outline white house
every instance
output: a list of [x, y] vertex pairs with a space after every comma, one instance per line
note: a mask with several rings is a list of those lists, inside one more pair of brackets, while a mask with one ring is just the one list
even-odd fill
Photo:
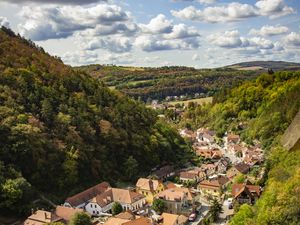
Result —
[[66, 199], [64, 206], [69, 207], [75, 208], [79, 208], [84, 209], [85, 205], [93, 198], [98, 195], [104, 193], [108, 188], [109, 190], [110, 186], [107, 182], [103, 182], [101, 183], [96, 185], [88, 189], [77, 194]]
[[112, 206], [114, 202], [119, 202], [122, 206], [124, 210], [128, 210], [135, 211], [143, 207], [146, 203], [146, 198], [141, 194], [131, 191], [123, 189], [113, 188], [109, 189], [103, 193], [95, 197], [85, 206], [85, 210], [89, 213], [94, 216], [100, 215], [102, 213], [110, 213], [111, 211]]

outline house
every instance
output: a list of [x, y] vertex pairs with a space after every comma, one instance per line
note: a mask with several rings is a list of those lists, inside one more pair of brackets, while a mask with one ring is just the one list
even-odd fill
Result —
[[166, 208], [166, 212], [171, 213], [179, 214], [184, 208], [185, 207], [193, 204], [194, 202], [194, 200], [191, 191], [187, 188], [181, 188], [177, 187], [177, 188], [168, 189], [162, 192], [158, 195], [158, 198], [163, 200], [166, 204], [167, 210]]
[[201, 128], [196, 131], [196, 138], [198, 142], [202, 142], [203, 141], [211, 144], [214, 143], [215, 139], [214, 141], [215, 132], [207, 129], [205, 128]]
[[[131, 221], [127, 219], [118, 218], [114, 217], [109, 217], [111, 218], [108, 218], [106, 222], [105, 221], [103, 225], [123, 225], [125, 223]], [[99, 225], [100, 225], [100, 223], [96, 224]]]
[[139, 218], [134, 220], [132, 220], [123, 224], [121, 225], [153, 225], [152, 221], [148, 218], [144, 217]]
[[243, 149], [245, 149], [239, 144], [233, 144], [228, 146], [228, 150], [233, 154], [237, 156], [242, 157], [243, 153]]
[[182, 182], [197, 182], [198, 180], [198, 176], [199, 172], [191, 170], [190, 171], [186, 171], [180, 172], [179, 179]]
[[135, 211], [141, 208], [145, 205], [146, 201], [145, 197], [141, 194], [128, 190], [115, 188], [111, 188], [109, 189], [103, 193], [98, 195], [89, 201], [89, 203], [85, 206], [85, 210], [94, 216], [98, 216], [102, 213], [112, 212], [111, 211], [111, 209], [114, 202], [119, 202], [122, 206], [123, 210], [128, 210]]
[[261, 190], [260, 186], [244, 184], [233, 184], [232, 189], [232, 196], [234, 197], [235, 201], [239, 203], [240, 204], [248, 203], [249, 204], [254, 204], [256, 200], [260, 197], [261, 191]]
[[186, 129], [180, 129], [179, 131], [179, 135], [180, 133], [181, 137], [186, 138], [193, 140], [195, 140], [196, 135], [195, 134], [193, 131], [185, 128]]
[[242, 162], [240, 163], [239, 163], [234, 166], [227, 171], [227, 177], [232, 180], [235, 176], [243, 174], [247, 174], [249, 172], [250, 168], [251, 167], [243, 162]]
[[183, 225], [187, 223], [188, 219], [186, 216], [182, 215], [172, 214], [168, 213], [164, 213], [160, 216], [162, 217], [162, 221], [158, 224], [161, 225]]
[[84, 209], [85, 205], [89, 202], [89, 200], [100, 194], [104, 193], [110, 187], [109, 183], [105, 182], [103, 182], [101, 183], [96, 185], [71, 197], [67, 198], [63, 206], [75, 208], [80, 208]]
[[257, 164], [261, 164], [262, 163], [264, 159], [263, 150], [260, 148], [252, 147], [243, 152], [243, 159], [244, 163], [248, 164], [249, 166], [253, 166]]
[[164, 186], [162, 182], [158, 180], [154, 180], [145, 178], [141, 178], [137, 181], [136, 186], [136, 188], [137, 192], [145, 196], [148, 203], [152, 204], [153, 200], [156, 195], [164, 190]]
[[164, 166], [157, 170], [153, 172], [153, 176], [157, 177], [158, 180], [162, 180], [165, 181], [166, 179], [175, 175], [174, 167], [169, 165], [165, 165], [167, 166]]
[[77, 208], [73, 208], [62, 206], [57, 206], [55, 210], [55, 213], [58, 217], [62, 218], [64, 223], [66, 224], [70, 223], [69, 222], [76, 213], [79, 213], [85, 211], [82, 209]]
[[195, 152], [197, 156], [200, 156], [206, 159], [220, 159], [223, 155], [221, 151], [219, 149], [215, 148], [212, 149], [207, 147], [208, 148], [200, 148], [194, 147]]
[[200, 168], [205, 172], [207, 176], [211, 176], [211, 175], [215, 174], [216, 170], [216, 164], [202, 164]]
[[216, 165], [216, 169], [218, 173], [222, 174], [226, 173], [227, 170], [230, 164], [230, 160], [227, 158], [222, 158], [214, 165]]
[[227, 139], [227, 143], [235, 143], [236, 144], [240, 142], [240, 136], [238, 135], [232, 134], [228, 134]]
[[56, 222], [63, 222], [63, 219], [55, 214], [55, 213], [42, 210], [38, 210], [35, 212], [24, 221], [23, 225], [42, 225], [47, 223]]
[[198, 188], [200, 191], [201, 195], [206, 196], [210, 196], [210, 195], [218, 198], [221, 197], [223, 191], [226, 185], [229, 181], [229, 179], [225, 176], [218, 176], [217, 178], [213, 179], [205, 180], [199, 183]]
[[24, 225], [41, 225], [46, 223], [57, 222], [61, 222], [66, 224], [70, 223], [69, 222], [75, 214], [76, 213], [83, 212], [83, 209], [73, 208], [62, 206], [57, 206], [54, 212], [51, 212], [42, 210], [38, 210], [28, 217], [23, 224]]

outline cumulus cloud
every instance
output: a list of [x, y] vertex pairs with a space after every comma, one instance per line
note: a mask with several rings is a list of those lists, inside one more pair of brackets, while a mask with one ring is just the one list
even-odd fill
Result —
[[155, 17], [156, 18], [151, 19], [149, 23], [147, 24], [140, 24], [140, 26], [143, 32], [148, 33], [155, 33], [153, 34], [160, 33], [170, 33], [172, 30], [173, 24], [172, 26], [172, 21], [167, 19], [165, 15], [161, 14], [160, 14]]
[[63, 55], [62, 58], [63, 61], [68, 64], [75, 65], [89, 64], [98, 62], [98, 55], [96, 52], [90, 51], [78, 51], [74, 52], [68, 52]]
[[165, 38], [170, 39], [181, 39], [195, 37], [201, 36], [200, 35], [199, 31], [195, 28], [194, 27], [190, 27], [184, 24], [177, 24], [172, 27], [172, 31], [169, 33], [164, 35]]
[[251, 38], [241, 37], [239, 32], [237, 30], [233, 30], [231, 31], [227, 31], [223, 33], [214, 34], [209, 36], [208, 39], [211, 43], [219, 47], [226, 48], [239, 48], [245, 50], [252, 51], [252, 53], [262, 51], [260, 50], [274, 49], [276, 46], [276, 50], [280, 50], [279, 45], [275, 46], [275, 44], [270, 40], [260, 37], [253, 37]]
[[284, 26], [272, 26], [266, 25], [257, 30], [258, 29], [251, 29], [249, 33], [250, 35], [267, 36], [272, 36], [284, 34], [288, 32], [289, 31], [288, 27]]
[[208, 39], [211, 43], [220, 47], [227, 48], [233, 48], [245, 46], [249, 45], [249, 41], [241, 37], [240, 36], [239, 32], [237, 30], [233, 30], [231, 31], [227, 31], [222, 34], [218, 33], [219, 34], [213, 34], [209, 36], [208, 35]]
[[105, 49], [111, 52], [119, 53], [131, 51], [132, 45], [130, 38], [120, 36], [118, 37], [114, 37], [100, 38], [96, 38], [85, 44], [87, 45], [83, 47], [85, 48], [83, 49], [92, 50], [101, 49]]
[[287, 35], [284, 39], [285, 44], [290, 47], [298, 47], [296, 48], [300, 47], [300, 34], [295, 32], [291, 32], [291, 33]]
[[199, 43], [197, 40], [193, 39], [173, 39], [169, 40], [163, 39], [158, 39], [160, 38], [149, 36], [143, 35], [136, 38], [135, 42], [135, 46], [136, 46], [147, 52], [157, 51], [170, 50], [178, 49], [187, 50], [194, 49], [199, 47]]
[[187, 20], [202, 21], [212, 23], [227, 22], [238, 21], [247, 18], [261, 16], [269, 16], [270, 18], [274, 18], [294, 13], [294, 9], [285, 5], [284, 0], [260, 0], [254, 5], [246, 4], [242, 4], [237, 2], [233, 2], [222, 6], [207, 7], [202, 10], [198, 9], [193, 6], [187, 7], [181, 10], [171, 10], [172, 15], [179, 18]]
[[1, 17], [0, 15], [0, 28], [2, 26], [9, 27], [10, 24], [9, 23], [8, 19], [5, 17]]
[[29, 3], [36, 3], [53, 4], [78, 4], [82, 5], [94, 3], [101, 2], [107, 2], [107, 0], [1, 0], [10, 3], [16, 4]]
[[140, 34], [136, 39], [134, 45], [142, 50], [147, 52], [168, 50], [181, 49], [193, 49], [198, 48], [200, 43], [199, 39], [200, 35], [199, 31], [194, 27], [188, 26], [184, 24], [174, 24], [172, 20], [167, 19], [165, 15], [160, 14], [155, 17], [147, 24], [139, 24], [140, 30]]
[[196, 2], [202, 4], [212, 4], [218, 1], [216, 0], [173, 0], [173, 2]]
[[270, 18], [274, 18], [294, 13], [294, 9], [293, 8], [286, 5], [285, 4], [284, 0], [259, 0], [261, 1], [257, 1], [255, 5], [259, 10], [261, 15], [268, 16], [270, 16]]
[[75, 6], [50, 6], [40, 7], [24, 6], [20, 14], [25, 21], [25, 22], [19, 25], [19, 29], [21, 34], [34, 40], [38, 41], [50, 39], [66, 38], [74, 34], [74, 32], [88, 29], [96, 27], [96, 25], [110, 26], [116, 23], [125, 22], [129, 20], [129, 14], [121, 9], [121, 7], [115, 5], [101, 4], [89, 7]]

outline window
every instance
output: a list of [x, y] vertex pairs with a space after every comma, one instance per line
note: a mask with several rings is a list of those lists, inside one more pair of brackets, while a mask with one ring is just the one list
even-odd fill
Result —
[[95, 214], [95, 211], [93, 211], [93, 214]]

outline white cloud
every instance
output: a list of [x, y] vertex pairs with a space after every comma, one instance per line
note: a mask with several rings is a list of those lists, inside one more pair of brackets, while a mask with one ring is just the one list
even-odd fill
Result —
[[199, 61], [200, 59], [200, 57], [197, 53], [193, 55], [192, 58], [193, 61]]
[[179, 25], [175, 25], [172, 27], [172, 31], [169, 33], [164, 35], [165, 38], [168, 39], [181, 39], [185, 38], [196, 37], [200, 36], [200, 34], [198, 30], [196, 28], [192, 27], [188, 27], [187, 25], [183, 24], [177, 24]]
[[19, 29], [21, 34], [34, 40], [40, 41], [42, 40], [64, 38], [68, 37], [74, 34], [74, 32], [88, 29], [96, 27], [97, 25], [112, 26], [116, 23], [125, 22], [129, 20], [129, 13], [122, 10], [118, 5], [99, 4], [97, 5], [88, 7], [78, 6], [47, 6], [43, 7], [39, 6], [38, 7], [26, 6], [23, 7], [20, 14], [25, 21], [25, 22], [19, 25]]
[[295, 32], [291, 32], [291, 33], [287, 35], [284, 39], [285, 44], [290, 47], [298, 47], [296, 48], [300, 47], [300, 34]]
[[197, 2], [201, 4], [212, 4], [218, 1], [216, 0], [173, 0], [173, 2]]
[[211, 43], [220, 47], [227, 48], [233, 48], [245, 46], [249, 45], [249, 42], [245, 39], [240, 37], [240, 35], [238, 31], [237, 30], [233, 30], [231, 31], [227, 31], [223, 33], [213, 34], [209, 36], [208, 35], [208, 39]]
[[2, 26], [9, 27], [10, 24], [9, 23], [8, 19], [5, 17], [0, 16], [0, 28]]
[[268, 16], [270, 16], [270, 18], [274, 18], [294, 13], [294, 9], [293, 8], [286, 5], [285, 4], [284, 0], [259, 0], [261, 1], [257, 1], [255, 5], [259, 10], [261, 15]]
[[83, 48], [88, 50], [103, 49], [109, 50], [111, 52], [119, 53], [131, 51], [132, 45], [130, 38], [119, 36], [115, 36], [117, 37], [96, 38], [85, 44], [84, 42], [83, 47]]
[[172, 30], [173, 24], [172, 26], [172, 21], [167, 19], [165, 15], [161, 14], [160, 14], [155, 17], [156, 18], [151, 19], [149, 23], [147, 24], [140, 24], [140, 26], [143, 32], [147, 33], [151, 33], [155, 34], [160, 33], [170, 33]]
[[36, 3], [53, 4], [53, 3], [58, 4], [78, 4], [83, 5], [87, 4], [96, 3], [101, 1], [103, 2], [107, 2], [107, 0], [1, 0], [4, 2], [12, 3], [16, 4], [29, 3]]
[[76, 51], [74, 52], [69, 52], [65, 53], [62, 57], [62, 60], [66, 63], [72, 65], [77, 65], [88, 64], [97, 63], [99, 59], [98, 60], [98, 55], [96, 52], [88, 51]]
[[207, 7], [202, 10], [198, 9], [193, 6], [190, 6], [178, 11], [174, 10], [171, 10], [172, 15], [181, 19], [199, 21], [203, 21], [211, 23], [228, 22], [237, 21], [248, 18], [252, 17], [263, 16], [269, 16], [270, 18], [274, 18], [294, 13], [294, 9], [285, 5], [284, 0], [260, 0], [254, 5], [246, 4], [242, 4], [237, 2], [233, 2], [222, 6]]
[[281, 46], [277, 43], [276, 45], [270, 40], [260, 37], [253, 37], [251, 38], [241, 37], [239, 32], [237, 30], [233, 30], [231, 31], [227, 31], [223, 33], [214, 34], [209, 36], [208, 39], [211, 43], [219, 47], [231, 49], [237, 48], [241, 50], [242, 51], [252, 52], [253, 54], [259, 52], [263, 50], [275, 49], [276, 46], [276, 51], [277, 50], [282, 50]]
[[197, 39], [173, 39], [169, 40], [161, 39], [147, 35], [143, 35], [136, 38], [134, 45], [139, 48], [140, 48], [144, 51], [149, 52], [155, 51], [172, 50], [176, 49], [187, 50], [194, 49], [199, 47], [199, 43]]
[[249, 33], [250, 35], [267, 36], [272, 36], [284, 34], [288, 32], [289, 31], [288, 27], [284, 26], [278, 26], [280, 25], [274, 26], [264, 25], [266, 26], [261, 27], [259, 30], [255, 29], [251, 29]]
[[200, 39], [199, 41], [200, 34], [198, 30], [194, 27], [188, 26], [184, 24], [174, 24], [172, 20], [168, 20], [164, 14], [160, 14], [155, 17], [147, 24], [139, 24], [140, 30], [139, 36], [136, 39], [134, 45], [139, 48], [146, 52], [159, 51], [179, 49], [186, 50], [198, 48], [200, 44]]

